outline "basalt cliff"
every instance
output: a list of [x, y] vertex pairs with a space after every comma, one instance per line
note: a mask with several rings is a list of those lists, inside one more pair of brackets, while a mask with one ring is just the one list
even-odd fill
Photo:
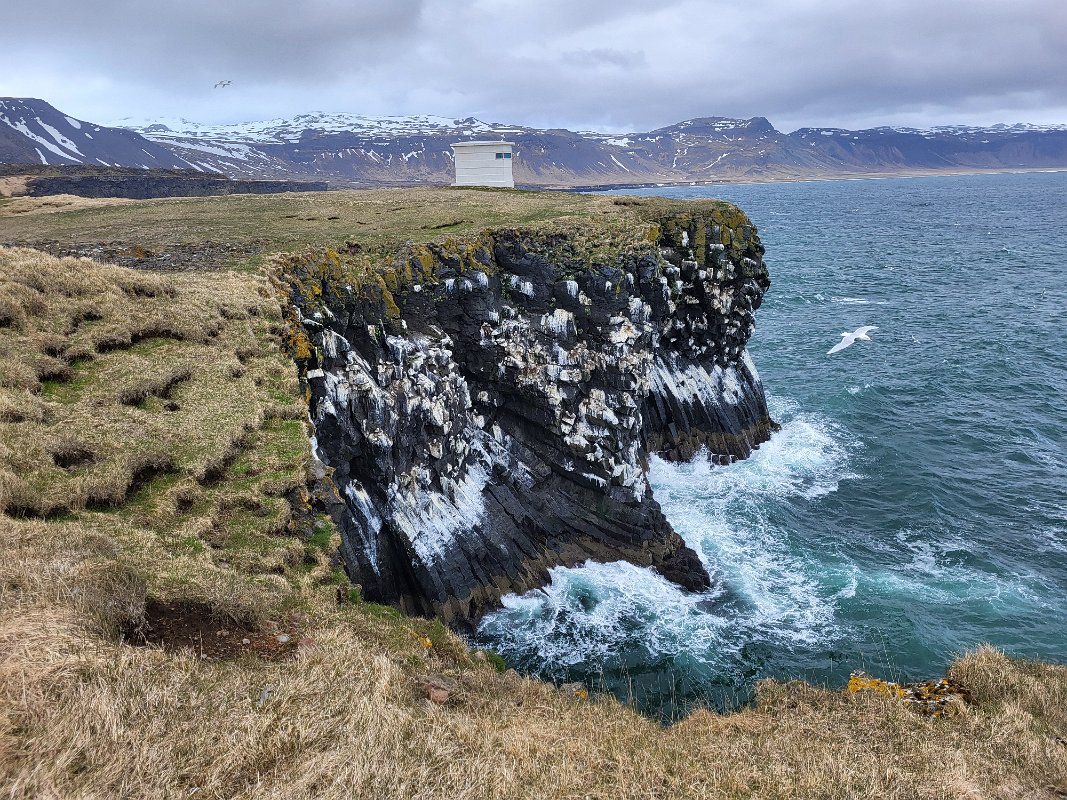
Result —
[[459, 628], [474, 622], [504, 595], [545, 584], [550, 566], [623, 559], [653, 568], [689, 590], [707, 589], [710, 579], [698, 556], [670, 527], [650, 489], [646, 473], [649, 454], [685, 460], [704, 448], [715, 463], [744, 458], [775, 430], [755, 366], [745, 350], [769, 279], [756, 229], [742, 212], [726, 203], [618, 199], [600, 217], [488, 228], [476, 234], [386, 248], [350, 243], [342, 250], [308, 251], [278, 261], [277, 286], [291, 298], [289, 345], [301, 368], [324, 479], [335, 488], [324, 504], [342, 532], [344, 568], [368, 600], [393, 603], [409, 613], [436, 614]]

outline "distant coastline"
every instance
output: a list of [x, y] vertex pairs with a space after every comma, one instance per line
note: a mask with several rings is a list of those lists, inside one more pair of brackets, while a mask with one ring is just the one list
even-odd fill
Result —
[[516, 184], [518, 189], [537, 191], [597, 192], [630, 189], [665, 188], [678, 188], [692, 186], [738, 185], [780, 183], [800, 183], [851, 180], [857, 181], [902, 178], [946, 177], [969, 175], [999, 174], [1048, 173], [1067, 172], [1067, 167], [1038, 167], [1032, 168], [1018, 167], [1011, 168], [932, 170], [903, 170], [895, 172], [846, 173], [804, 176], [773, 176], [729, 177], [711, 180], [694, 181], [629, 183], [603, 184], [575, 186], [550, 186], [539, 184]]
[[[23, 196], [76, 195], [84, 197], [114, 197], [145, 199], [153, 197], [257, 193], [287, 191], [361, 191], [396, 188], [416, 189], [449, 186], [443, 182], [383, 181], [308, 181], [280, 179], [268, 180], [227, 179], [224, 175], [205, 175], [192, 170], [180, 170], [104, 167], [85, 165], [0, 164], [0, 199]], [[858, 181], [993, 174], [1067, 173], [1067, 167], [1016, 167], [1011, 168], [877, 171], [859, 173], [851, 172], [799, 175], [763, 175], [688, 181], [578, 184], [574, 185], [517, 183], [516, 190], [576, 193], [695, 187], [839, 181]]]

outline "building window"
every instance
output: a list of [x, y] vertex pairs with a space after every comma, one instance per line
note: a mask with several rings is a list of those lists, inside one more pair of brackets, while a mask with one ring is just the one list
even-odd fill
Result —
[[496, 159], [500, 159], [504, 158], [505, 153], [497, 152], [495, 155]]
[[512, 154], [510, 153], [504, 153], [503, 156], [506, 159], [510, 159], [512, 158]]

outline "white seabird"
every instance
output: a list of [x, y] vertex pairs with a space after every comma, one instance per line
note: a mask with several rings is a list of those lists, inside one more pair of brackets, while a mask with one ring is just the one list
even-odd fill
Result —
[[870, 337], [866, 334], [870, 331], [877, 330], [877, 326], [862, 326], [851, 332], [845, 332], [841, 334], [842, 340], [827, 352], [827, 355], [838, 352], [848, 347], [858, 340], [867, 341], [871, 341]]

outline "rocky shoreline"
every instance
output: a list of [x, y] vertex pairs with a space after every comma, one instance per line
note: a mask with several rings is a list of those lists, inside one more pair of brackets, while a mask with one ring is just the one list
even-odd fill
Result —
[[467, 627], [508, 594], [546, 584], [550, 566], [623, 559], [655, 569], [687, 589], [704, 590], [710, 581], [700, 559], [669, 526], [647, 483], [648, 453], [685, 460], [704, 447], [715, 462], [745, 457], [775, 430], [755, 367], [744, 349], [769, 279], [755, 226], [735, 207], [720, 202], [660, 202], [625, 199], [618, 204], [634, 206], [625, 226], [602, 230], [594, 221], [517, 229], [503, 228], [429, 245], [405, 244], [391, 255], [314, 250], [279, 262], [278, 281], [295, 308], [289, 342], [306, 384], [316, 452], [336, 488], [327, 508], [341, 531], [344, 566], [367, 600], [396, 604], [408, 613], [440, 616], [455, 627]]

